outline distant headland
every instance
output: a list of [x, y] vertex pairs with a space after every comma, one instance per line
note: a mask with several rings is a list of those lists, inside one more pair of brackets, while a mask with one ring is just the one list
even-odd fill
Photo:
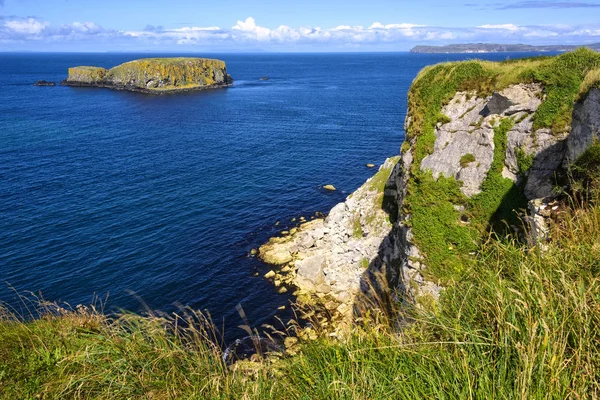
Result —
[[545, 45], [537, 46], [521, 44], [495, 44], [473, 43], [467, 44], [457, 44], [441, 46], [415, 46], [409, 51], [412, 53], [481, 53], [504, 52], [563, 52], [572, 51], [579, 47], [586, 47], [600, 52], [600, 43], [596, 43], [587, 45]]
[[226, 87], [232, 85], [233, 79], [227, 74], [225, 62], [220, 60], [200, 58], [148, 58], [127, 62], [107, 70], [101, 67], [87, 66], [80, 66], [69, 68], [67, 80], [62, 81], [62, 85], [84, 87], [99, 87], [140, 92], [151, 94], [161, 94], [192, 91]]

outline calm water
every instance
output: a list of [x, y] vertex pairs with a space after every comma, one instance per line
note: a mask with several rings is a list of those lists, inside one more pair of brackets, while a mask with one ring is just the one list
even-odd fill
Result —
[[[269, 322], [279, 306], [289, 302], [288, 295], [278, 295], [267, 281], [252, 275], [255, 268], [263, 275], [269, 268], [247, 254], [288, 224], [292, 218], [326, 211], [359, 186], [374, 172], [363, 165], [397, 154], [402, 140], [408, 86], [421, 67], [434, 62], [470, 58], [466, 55], [365, 54], [292, 55], [210, 55], [225, 60], [236, 83], [231, 89], [159, 97], [100, 89], [61, 87], [35, 87], [30, 84], [41, 79], [59, 81], [65, 78], [68, 66], [93, 65], [108, 67], [149, 54], [0, 54], [0, 276], [0, 300], [19, 308], [16, 292], [41, 292], [45, 299], [89, 304], [95, 295], [108, 298], [107, 309], [143, 310], [141, 299], [152, 309], [174, 311], [180, 304], [210, 311], [214, 319], [225, 326], [232, 336], [241, 332], [234, 327], [242, 322], [234, 307], [241, 302], [253, 325]], [[319, 186], [331, 183], [341, 190], [332, 193], [321, 190]], [[486, 59], [501, 59], [519, 54], [489, 54]]]

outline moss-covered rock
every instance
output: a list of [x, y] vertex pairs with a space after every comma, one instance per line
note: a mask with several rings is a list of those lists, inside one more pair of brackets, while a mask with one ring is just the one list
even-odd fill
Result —
[[105, 68], [89, 66], [80, 66], [76, 67], [69, 68], [68, 73], [68, 77], [66, 82], [74, 82], [92, 84], [96, 84], [103, 83], [106, 79], [107, 73], [109, 72]]
[[232, 82], [231, 77], [227, 74], [225, 62], [220, 60], [199, 58], [151, 58], [135, 60], [125, 63], [107, 70], [103, 68], [86, 66], [70, 68], [68, 77], [63, 83], [67, 85], [109, 87], [113, 88], [151, 93], [161, 93], [175, 91], [185, 91], [228, 86]]

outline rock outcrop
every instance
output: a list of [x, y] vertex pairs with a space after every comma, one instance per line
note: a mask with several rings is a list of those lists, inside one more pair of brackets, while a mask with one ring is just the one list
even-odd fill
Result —
[[34, 82], [34, 86], [56, 86], [56, 83], [51, 81], [40, 80], [35, 83]]
[[584, 98], [574, 106], [572, 129], [566, 143], [566, 156], [564, 160], [564, 166], [566, 167], [570, 164], [574, 163], [594, 142], [600, 140], [600, 89], [592, 88]]
[[265, 262], [276, 265], [288, 265], [295, 271], [293, 282], [303, 293], [313, 293], [322, 298], [325, 294], [331, 300], [337, 302], [338, 311], [344, 314], [350, 313], [356, 297], [361, 291], [361, 285], [369, 268], [373, 268], [380, 254], [382, 245], [390, 234], [393, 226], [386, 205], [394, 196], [394, 191], [387, 186], [393, 173], [397, 172], [396, 165], [400, 157], [394, 157], [387, 160], [375, 175], [347, 198], [345, 202], [337, 204], [325, 219], [317, 219], [301, 225], [294, 234], [286, 237], [272, 239], [259, 249], [259, 256]]
[[233, 82], [231, 76], [227, 74], [225, 62], [219, 60], [196, 58], [151, 58], [131, 61], [112, 68], [108, 70], [100, 67], [82, 66], [69, 68], [68, 78], [61, 84], [71, 86], [104, 87], [121, 90], [125, 90], [156, 94], [175, 92], [193, 91], [216, 88], [227, 87]]

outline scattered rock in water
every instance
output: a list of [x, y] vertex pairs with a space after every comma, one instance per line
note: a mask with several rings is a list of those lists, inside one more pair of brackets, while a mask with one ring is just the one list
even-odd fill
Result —
[[300, 222], [306, 222], [306, 218], [304, 217], [300, 217]]
[[288, 231], [282, 231], [281, 234], [285, 236], [289, 235], [291, 233]]
[[256, 248], [252, 248], [254, 249], [251, 249], [250, 253], [253, 257], [254, 256], [258, 254], [258, 250]]
[[260, 80], [263, 81], [267, 81], [271, 78], [265, 76], [263, 77], [261, 77]]
[[329, 185], [325, 185], [324, 184], [323, 189], [330, 191], [335, 191], [337, 190], [334, 185], [328, 184]]
[[273, 270], [271, 270], [265, 274], [264, 277], [265, 279], [269, 279], [274, 278], [276, 274], [275, 273]]
[[366, 164], [366, 167], [369, 168], [373, 168], [376, 166], [374, 165], [375, 164], [370, 163]]
[[34, 86], [56, 86], [56, 83], [51, 81], [40, 80], [35, 83], [34, 82]]

